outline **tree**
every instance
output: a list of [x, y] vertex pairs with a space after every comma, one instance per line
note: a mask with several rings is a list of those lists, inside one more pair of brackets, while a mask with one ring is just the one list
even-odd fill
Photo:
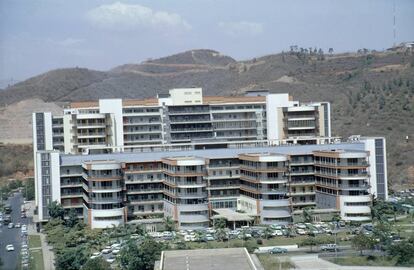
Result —
[[218, 218], [220, 219], [215, 219], [214, 222], [214, 227], [217, 231], [217, 229], [222, 229], [226, 228], [226, 220], [222, 218]]
[[88, 259], [86, 263], [83, 265], [81, 269], [84, 270], [109, 270], [111, 269], [110, 264], [101, 257], [97, 257], [99, 258], [89, 259]]
[[83, 247], [77, 247], [73, 248], [65, 248], [61, 253], [57, 253], [56, 260], [56, 269], [59, 270], [76, 270], [81, 269], [82, 265], [87, 261], [87, 257], [86, 255]]
[[412, 237], [407, 240], [405, 240], [396, 244], [389, 248], [389, 253], [392, 257], [397, 259], [397, 265], [404, 266], [410, 266], [414, 265], [414, 237]]
[[374, 248], [375, 242], [372, 238], [368, 236], [363, 234], [359, 234], [352, 238], [352, 246], [356, 249], [360, 251], [360, 255], [362, 256], [363, 254], [363, 250], [366, 250]]
[[263, 232], [264, 233], [264, 237], [267, 239], [271, 238], [273, 231], [268, 225]]
[[319, 243], [319, 242], [315, 237], [309, 236], [309, 237], [305, 239], [301, 242], [301, 246], [310, 246], [311, 252], [313, 252], [313, 247], [318, 245]]
[[141, 270], [152, 270], [154, 266], [155, 261], [159, 259], [163, 245], [155, 241], [151, 238], [145, 238], [139, 246], [135, 241], [128, 241], [125, 247], [121, 250], [120, 255], [120, 264], [123, 269], [130, 270], [140, 269]]
[[48, 208], [49, 214], [51, 218], [57, 219], [59, 218], [63, 220], [64, 218], [64, 209], [57, 201], [53, 201], [53, 202], [49, 204]]
[[167, 231], [174, 231], [175, 229], [175, 224], [173, 220], [170, 216], [168, 216], [164, 218], [164, 229]]
[[302, 211], [304, 222], [309, 223], [313, 222], [312, 221], [312, 214], [313, 214], [310, 210], [309, 208], [304, 208]]
[[30, 201], [35, 199], [35, 189], [34, 180], [33, 178], [29, 178], [31, 179], [26, 180], [24, 184], [24, 189], [25, 187], [24, 193], [25, 199], [26, 201]]
[[66, 221], [66, 225], [71, 228], [72, 228], [78, 223], [78, 219], [76, 210], [72, 208], [72, 209], [69, 210], [68, 215], [68, 219]]

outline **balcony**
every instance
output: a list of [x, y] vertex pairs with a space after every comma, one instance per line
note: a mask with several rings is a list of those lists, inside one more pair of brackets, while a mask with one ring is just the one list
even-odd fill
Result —
[[127, 189], [127, 194], [130, 195], [137, 194], [158, 193], [162, 193], [164, 189], [162, 188], [164, 187], [160, 187], [158, 188], [137, 189]]
[[156, 199], [154, 198], [152, 199], [148, 199], [142, 200], [144, 199], [136, 200], [130, 200], [129, 199], [128, 204], [135, 205], [140, 205], [151, 204], [155, 204], [162, 203], [163, 202], [163, 198]]
[[137, 210], [138, 211], [133, 211], [133, 215], [138, 216], [153, 215], [157, 215], [164, 214], [164, 211], [162, 210], [152, 210], [148, 209], [148, 210], [141, 211]]
[[133, 179], [129, 180], [127, 179], [125, 180], [125, 184], [133, 184], [150, 183], [160, 183], [164, 182], [164, 179], [154, 179], [156, 178], [150, 179], [146, 179], [146, 178], [144, 179]]
[[313, 175], [315, 173], [314, 170], [306, 170], [302, 171], [291, 171], [290, 174], [292, 176], [310, 175]]
[[144, 134], [157, 134], [162, 132], [162, 130], [161, 129], [153, 130], [148, 129], [146, 130], [124, 130], [124, 135], [132, 135], [137, 134], [135, 135]]
[[288, 196], [300, 196], [315, 195], [315, 191], [307, 190], [305, 191], [301, 190], [298, 190], [294, 191], [290, 192], [289, 191]]
[[256, 118], [215, 118], [210, 121], [215, 122], [245, 122], [243, 121], [250, 122], [256, 122]]
[[240, 185], [239, 183], [229, 183], [225, 184], [219, 184], [211, 185], [207, 187], [208, 190], [227, 189], [237, 189], [241, 186]]
[[123, 202], [122, 198], [104, 198], [90, 197], [89, 199], [89, 203], [98, 204], [116, 204], [121, 203]]
[[277, 178], [259, 177], [261, 176], [257, 177], [249, 176], [241, 174], [240, 177], [241, 180], [243, 180], [251, 182], [259, 183], [276, 184], [281, 184], [286, 183], [288, 182], [288, 178], [284, 177]]
[[369, 174], [367, 173], [358, 173], [354, 174], [342, 173], [332, 173], [317, 171], [315, 171], [315, 176], [324, 177], [328, 177], [337, 179], [348, 180], [365, 179], [369, 177]]
[[170, 118], [170, 122], [171, 124], [178, 123], [211, 123], [211, 120], [208, 118], [197, 118], [191, 117], [193, 118], [182, 119], [174, 118]]
[[300, 186], [315, 185], [316, 182], [314, 181], [293, 181], [289, 182], [289, 185], [292, 186]]
[[210, 114], [210, 111], [208, 107], [205, 108], [207, 109], [201, 109], [183, 110], [170, 110], [168, 111], [168, 115], [195, 115]]
[[241, 164], [240, 167], [241, 170], [249, 171], [264, 172], [287, 172], [287, 168], [284, 166], [250, 166]]
[[224, 175], [210, 175], [204, 178], [210, 180], [229, 179], [236, 179], [240, 178], [240, 174], [235, 174], [229, 175], [231, 174], [228, 174]]
[[64, 192], [66, 193], [61, 193], [61, 199], [72, 198], [76, 198], [81, 197], [83, 196], [83, 192]]
[[143, 122], [139, 121], [124, 121], [123, 125], [126, 126], [138, 126], [147, 125], [145, 126], [152, 125], [160, 125], [162, 124], [161, 120], [157, 120], [159, 121], [144, 121], [146, 122], [142, 121]]
[[171, 128], [170, 131], [171, 133], [175, 133], [198, 132], [212, 132], [212, 127], [199, 127], [195, 128]]
[[290, 130], [307, 130], [312, 129], [312, 130], [316, 129], [316, 126], [314, 125], [311, 125], [307, 126], [288, 126], [287, 129]]
[[324, 167], [324, 166], [329, 167], [368, 167], [370, 164], [366, 161], [353, 163], [343, 162], [339, 162], [335, 163], [333, 162], [329, 162], [319, 161], [315, 160], [315, 166]]
[[176, 197], [185, 198], [206, 198], [207, 196], [207, 192], [198, 192], [192, 193], [180, 192], [176, 192], [165, 190], [164, 189], [164, 193], [168, 195], [172, 195]]
[[78, 133], [77, 136], [78, 139], [91, 138], [100, 138], [105, 137], [108, 135], [104, 132], [92, 132], [90, 133]]
[[82, 187], [83, 183], [82, 185], [82, 182], [78, 181], [79, 182], [61, 182], [61, 188], [67, 188], [78, 187]]

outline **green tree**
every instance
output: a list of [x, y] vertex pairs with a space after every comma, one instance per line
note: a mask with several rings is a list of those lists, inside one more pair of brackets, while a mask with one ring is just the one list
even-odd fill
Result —
[[302, 211], [304, 222], [309, 223], [313, 222], [312, 221], [312, 214], [313, 214], [311, 210], [308, 208], [304, 208]]
[[216, 230], [216, 236], [219, 241], [224, 241], [222, 240], [226, 239], [227, 235], [225, 231], [226, 225], [226, 220], [221, 218], [220, 219], [216, 219], [214, 222], [214, 227]]
[[71, 228], [72, 228], [78, 223], [78, 219], [76, 210], [72, 208], [72, 209], [69, 210], [68, 215], [68, 219], [66, 221], [66, 225]]
[[128, 241], [125, 248], [122, 249], [120, 255], [120, 264], [123, 269], [130, 270], [134, 270], [138, 269], [143, 270], [152, 270], [154, 266], [155, 261], [159, 259], [163, 245], [155, 241], [151, 238], [145, 238], [139, 246], [135, 241]]
[[268, 225], [263, 232], [264, 234], [265, 239], [267, 239], [271, 238], [273, 231]]
[[363, 250], [368, 250], [373, 248], [375, 244], [375, 242], [372, 238], [368, 236], [363, 234], [359, 234], [352, 238], [352, 247], [360, 251], [360, 255], [362, 256], [363, 254]]
[[396, 244], [389, 248], [389, 253], [392, 257], [397, 259], [397, 265], [402, 266], [413, 266], [414, 264], [414, 237], [412, 237], [407, 240], [405, 240]]
[[318, 239], [317, 239], [314, 237], [310, 236], [308, 237], [302, 241], [300, 245], [303, 246], [308, 246], [310, 247], [310, 251], [313, 252], [313, 247], [318, 245], [319, 243]]
[[81, 269], [82, 265], [87, 261], [87, 257], [83, 247], [76, 247], [74, 248], [65, 248], [62, 252], [58, 253], [57, 253], [55, 266], [56, 265], [56, 270], [76, 270]]
[[218, 218], [220, 219], [215, 219], [214, 222], [214, 228], [217, 229], [222, 229], [226, 228], [226, 220], [222, 218]]
[[35, 191], [34, 178], [29, 178], [31, 179], [26, 180], [24, 184], [24, 191], [23, 195], [25, 196], [25, 200], [30, 201], [35, 199]]
[[97, 257], [99, 258], [89, 259], [88, 259], [81, 269], [84, 270], [109, 270], [111, 269], [110, 264], [101, 257]]
[[49, 214], [51, 218], [57, 219], [59, 218], [63, 220], [64, 218], [64, 209], [57, 201], [53, 201], [53, 202], [49, 204], [48, 208]]
[[164, 229], [167, 231], [174, 231], [175, 229], [175, 224], [173, 219], [169, 216], [168, 216], [164, 218]]

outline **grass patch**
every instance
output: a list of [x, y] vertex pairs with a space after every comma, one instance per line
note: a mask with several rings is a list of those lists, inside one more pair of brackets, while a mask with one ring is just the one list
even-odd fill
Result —
[[396, 260], [389, 257], [369, 256], [356, 256], [354, 257], [346, 257], [332, 258], [326, 259], [329, 261], [339, 265], [348, 266], [396, 266]]
[[290, 269], [294, 268], [294, 264], [290, 261], [289, 257], [278, 257], [277, 255], [271, 254], [257, 254], [257, 256], [265, 270], [284, 269]]
[[36, 248], [41, 247], [41, 240], [39, 235], [30, 235], [28, 236], [29, 244], [29, 248]]
[[31, 256], [29, 269], [32, 270], [44, 270], [44, 268], [43, 255], [42, 250], [32, 250], [34, 251], [30, 251], [30, 256]]

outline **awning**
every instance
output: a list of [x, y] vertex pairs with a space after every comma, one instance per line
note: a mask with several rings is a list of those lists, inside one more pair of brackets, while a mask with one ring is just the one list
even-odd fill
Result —
[[210, 218], [215, 219], [220, 219], [222, 218], [228, 221], [232, 221], [230, 222], [237, 221], [251, 221], [255, 219], [247, 214], [237, 212], [231, 209], [226, 209], [222, 208], [224, 209], [213, 209], [214, 212], [218, 214]]

